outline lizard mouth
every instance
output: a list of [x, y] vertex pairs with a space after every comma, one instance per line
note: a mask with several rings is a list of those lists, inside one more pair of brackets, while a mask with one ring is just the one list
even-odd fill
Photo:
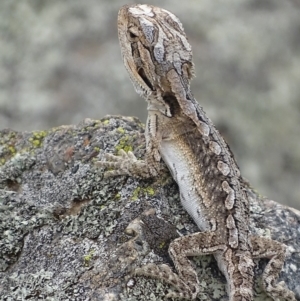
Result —
[[154, 89], [151, 83], [147, 77], [143, 68], [139, 68], [138, 73], [144, 82], [149, 88], [152, 91], [154, 91]]

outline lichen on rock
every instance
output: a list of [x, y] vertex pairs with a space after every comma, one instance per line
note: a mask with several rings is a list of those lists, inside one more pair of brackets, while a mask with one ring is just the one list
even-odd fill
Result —
[[[124, 176], [104, 179], [102, 169], [96, 167], [95, 162], [103, 157], [106, 152], [117, 154], [119, 145], [123, 145], [124, 138], [138, 158], [143, 158], [145, 150], [144, 129], [139, 120], [129, 117], [108, 116], [99, 121], [87, 119], [76, 126], [62, 126], [48, 131], [39, 137], [40, 145], [33, 145], [29, 137], [37, 137], [35, 133], [17, 132], [7, 130], [0, 132], [0, 222], [0, 300], [162, 300], [168, 286], [157, 281], [130, 275], [135, 266], [151, 261], [172, 264], [167, 252], [169, 242], [180, 234], [185, 235], [199, 230], [180, 204], [177, 186], [173, 181], [162, 181], [158, 179], [139, 180]], [[290, 255], [287, 259], [281, 277], [299, 297], [299, 271], [300, 265], [299, 250], [300, 234], [297, 228], [300, 218], [298, 213], [269, 200], [264, 200], [250, 188], [248, 188], [252, 208], [251, 229], [253, 233], [261, 233], [261, 229], [269, 229], [269, 235], [289, 245]], [[204, 295], [226, 297], [224, 278], [211, 256], [194, 258], [198, 271], [203, 275], [201, 282], [201, 290]], [[255, 271], [260, 273], [266, 262], [261, 261]], [[138, 221], [142, 221], [139, 235], [134, 229]], [[254, 300], [266, 300], [263, 292]]]

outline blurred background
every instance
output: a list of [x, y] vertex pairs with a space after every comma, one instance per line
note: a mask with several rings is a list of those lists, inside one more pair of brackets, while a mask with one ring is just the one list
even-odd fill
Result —
[[[188, 0], [182, 1], [166, 0], [141, 2], [161, 6], [177, 15], [183, 24], [193, 49], [197, 77], [192, 82], [192, 92], [228, 142], [244, 175], [260, 193], [280, 202], [300, 209], [300, 0]], [[26, 131], [47, 129], [64, 124], [76, 124], [87, 117], [99, 120], [107, 114], [135, 115], [145, 122], [147, 114], [145, 101], [136, 94], [122, 63], [118, 42], [116, 21], [119, 7], [132, 1], [113, 0], [72, 0], [67, 1], [55, 0], [0, 0], [0, 129], [7, 128]]]

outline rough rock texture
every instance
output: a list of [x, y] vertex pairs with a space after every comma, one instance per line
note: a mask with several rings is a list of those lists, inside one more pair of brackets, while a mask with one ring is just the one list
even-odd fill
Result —
[[[16, 132], [12, 130], [0, 130], [0, 300], [135, 300], [161, 300], [168, 287], [154, 280], [141, 277], [130, 277], [130, 272], [134, 267], [149, 261], [159, 261], [172, 264], [167, 252], [169, 242], [180, 234], [194, 233], [198, 229], [180, 205], [177, 187], [168, 174], [159, 179], [141, 181], [128, 177], [120, 177], [103, 179], [103, 171], [95, 167], [95, 161], [106, 152], [117, 153], [119, 149], [132, 150], [139, 157], [143, 157], [145, 144], [142, 125], [136, 118], [108, 117], [100, 121], [86, 120], [77, 126], [64, 126], [41, 132]], [[264, 199], [249, 187], [248, 192], [251, 199], [251, 232], [271, 237], [288, 245], [289, 254], [280, 277], [296, 294], [300, 301], [300, 215], [299, 211], [283, 206], [268, 199]], [[201, 290], [203, 294], [198, 300], [221, 300], [225, 295], [225, 281], [212, 256], [194, 258], [201, 281]], [[256, 301], [269, 300], [260, 288], [259, 277], [267, 261], [261, 259], [256, 266], [255, 272], [257, 276], [255, 287]], [[135, 234], [139, 227], [142, 235]]]
[[[175, 13], [183, 23], [193, 49], [197, 77], [192, 83], [192, 91], [217, 126], [226, 137], [245, 176], [264, 193], [300, 210], [300, 125], [300, 0], [203, 0], [199, 1], [145, 0], [139, 2], [161, 6]], [[146, 106], [134, 91], [122, 63], [118, 41], [116, 23], [118, 10], [123, 4], [136, 2], [129, 0], [91, 0], [79, 1], [1, 0], [0, 8], [0, 129], [7, 128], [18, 130], [40, 130], [63, 124], [76, 124], [86, 117], [97, 119], [109, 114], [135, 115], [145, 122], [146, 116]]]

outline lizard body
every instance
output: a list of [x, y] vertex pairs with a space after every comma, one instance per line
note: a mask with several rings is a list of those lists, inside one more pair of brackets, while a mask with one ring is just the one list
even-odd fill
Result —
[[167, 297], [195, 299], [199, 290], [198, 277], [188, 256], [213, 254], [227, 281], [227, 288], [230, 301], [253, 301], [253, 258], [269, 258], [270, 260], [263, 274], [263, 286], [268, 295], [275, 300], [279, 299], [296, 301], [294, 294], [281, 283], [276, 282], [283, 265], [285, 256], [285, 245], [266, 238], [251, 236], [249, 232], [249, 204], [239, 169], [228, 146], [202, 108], [194, 98], [190, 90], [190, 81], [194, 73], [191, 47], [186, 37], [182, 24], [176, 16], [166, 10], [148, 5], [125, 5], [120, 9], [118, 17], [118, 29], [121, 49], [125, 66], [128, 71], [136, 91], [148, 101], [148, 117], [146, 127], [146, 157], [144, 161], [137, 160], [133, 154], [123, 152], [121, 157], [108, 155], [109, 162], [99, 162], [103, 166], [115, 167], [115, 170], [106, 172], [106, 176], [125, 174], [145, 177], [158, 176], [161, 157], [168, 167], [179, 187], [181, 202], [183, 206], [193, 219], [201, 231], [196, 233], [178, 238], [170, 244], [169, 253], [179, 274], [174, 273], [168, 266], [149, 264], [135, 270], [137, 274], [158, 278], [174, 286], [176, 290], [169, 293]]

